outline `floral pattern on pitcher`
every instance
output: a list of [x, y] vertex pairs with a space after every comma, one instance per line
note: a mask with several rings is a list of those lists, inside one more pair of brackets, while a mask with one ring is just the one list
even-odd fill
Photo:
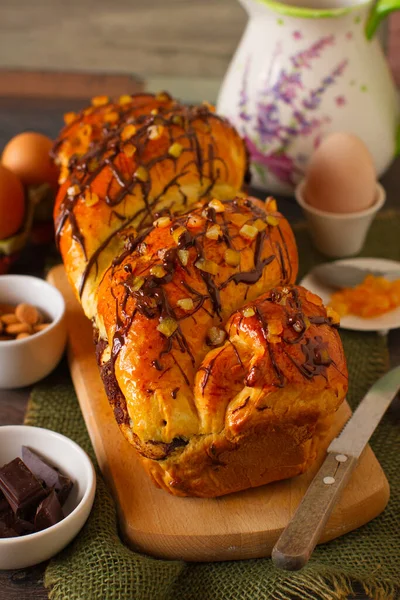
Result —
[[[325, 49], [335, 44], [335, 37], [331, 35], [321, 38], [309, 47], [294, 54], [289, 57], [289, 67], [281, 69], [275, 82], [271, 83], [271, 76], [275, 62], [283, 52], [282, 44], [278, 42], [263, 86], [257, 92], [255, 112], [249, 110], [248, 74], [252, 63], [250, 57], [244, 70], [239, 99], [239, 128], [246, 141], [254, 167], [262, 180], [266, 183], [268, 171], [282, 182], [293, 186], [301, 178], [303, 171], [304, 157], [300, 155], [294, 156], [289, 153], [293, 141], [301, 136], [313, 136], [313, 146], [316, 147], [320, 141], [324, 126], [331, 122], [331, 117], [316, 113], [326, 92], [343, 76], [349, 61], [344, 59], [322, 78], [317, 87], [308, 90], [303, 81], [303, 74], [312, 67], [312, 63], [320, 58]], [[337, 94], [335, 101], [336, 108], [339, 109], [347, 103], [344, 94]], [[291, 112], [290, 118], [282, 117], [281, 112], [289, 107]], [[296, 30], [294, 39], [302, 40], [301, 32]]]

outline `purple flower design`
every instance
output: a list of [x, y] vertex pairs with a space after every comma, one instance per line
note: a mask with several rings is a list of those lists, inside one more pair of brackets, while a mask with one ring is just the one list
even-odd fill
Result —
[[[316, 88], [305, 91], [303, 83], [303, 70], [311, 68], [312, 61], [320, 58], [323, 50], [336, 42], [332, 35], [320, 39], [308, 48], [297, 53], [290, 57], [290, 69], [281, 69], [274, 83], [270, 83], [274, 62], [281, 51], [281, 47], [278, 43], [272, 58], [272, 63], [263, 86], [258, 92], [255, 115], [248, 110], [249, 99], [248, 86], [250, 59], [246, 62], [239, 99], [239, 115], [242, 123], [241, 130], [244, 136], [254, 163], [265, 168], [281, 181], [293, 185], [302, 171], [302, 160], [296, 160], [289, 155], [289, 149], [293, 141], [300, 136], [314, 136], [313, 145], [318, 146], [321, 136], [321, 128], [330, 121], [329, 117], [317, 117], [312, 114], [320, 106], [326, 90], [333, 86], [346, 69], [348, 61], [344, 60], [322, 79]], [[345, 103], [345, 98], [337, 95], [336, 104], [342, 107]], [[287, 120], [287, 106], [291, 109], [291, 118]], [[285, 110], [285, 116], [281, 113]]]
[[294, 68], [311, 68], [311, 64], [312, 60], [320, 57], [321, 53], [327, 46], [331, 46], [335, 44], [334, 36], [330, 35], [322, 38], [315, 43], [309, 48], [305, 50], [298, 53], [291, 57], [291, 62]]
[[271, 93], [272, 93], [276, 100], [281, 100], [287, 104], [291, 104], [291, 103], [297, 96], [297, 91], [302, 88], [301, 76], [301, 72], [293, 72], [288, 74], [283, 70], [281, 70], [280, 74], [275, 84], [271, 89]]
[[250, 153], [255, 163], [263, 165], [276, 177], [281, 181], [291, 185], [295, 185], [294, 176], [298, 170], [293, 160], [286, 153], [273, 152], [266, 154], [260, 151], [251, 139], [245, 136], [245, 140]]
[[240, 92], [239, 102], [240, 112], [240, 118], [245, 121], [250, 121], [252, 117], [248, 114], [246, 109], [248, 101], [247, 86], [248, 88], [248, 74], [250, 66], [250, 59], [248, 59], [244, 70], [243, 81], [242, 86]]

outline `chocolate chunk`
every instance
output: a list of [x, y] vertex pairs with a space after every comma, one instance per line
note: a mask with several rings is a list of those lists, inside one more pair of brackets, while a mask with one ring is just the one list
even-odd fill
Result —
[[61, 521], [64, 517], [61, 505], [54, 490], [38, 505], [34, 523], [36, 531], [39, 531], [47, 528]]
[[47, 488], [54, 488], [57, 494], [59, 502], [63, 505], [65, 502], [71, 490], [73, 484], [71, 480], [62, 474], [54, 467], [48, 463], [39, 455], [26, 446], [22, 446], [22, 457], [24, 462], [27, 466], [38, 479], [43, 481]]
[[30, 512], [35, 509], [39, 502], [46, 496], [46, 492], [39, 481], [22, 461], [19, 457], [0, 468], [0, 490], [2, 491], [14, 513], [25, 516]]
[[11, 508], [7, 508], [9, 509], [3, 513], [0, 518], [0, 537], [13, 537], [20, 536], [34, 532], [34, 525], [28, 521], [23, 520], [18, 517], [12, 512]]
[[0, 520], [0, 538], [8, 538], [17, 537], [20, 535], [12, 528], [8, 527], [6, 523], [1, 519]]
[[10, 507], [3, 493], [3, 492], [0, 491], [0, 515], [2, 515], [5, 511], [9, 510]]
[[29, 521], [23, 519], [16, 516], [14, 516], [14, 519], [13, 528], [17, 533], [17, 534], [21, 536], [35, 532], [35, 528], [34, 524]]

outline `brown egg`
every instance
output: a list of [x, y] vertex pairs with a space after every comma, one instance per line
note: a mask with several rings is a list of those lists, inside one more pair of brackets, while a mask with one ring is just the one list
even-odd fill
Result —
[[304, 198], [306, 202], [315, 208], [328, 212], [337, 213], [353, 213], [365, 210], [373, 204], [376, 196], [376, 173], [372, 157], [368, 149], [361, 139], [354, 135], [343, 132], [337, 132], [327, 136], [312, 155], [306, 174], [304, 190]]
[[23, 223], [25, 211], [25, 203], [24, 190], [22, 184], [16, 175], [0, 164], [0, 240], [10, 237], [18, 231]]
[[36, 185], [48, 183], [55, 188], [57, 187], [58, 171], [49, 155], [53, 142], [47, 136], [33, 132], [26, 132], [18, 135], [11, 139], [4, 149], [1, 160], [2, 164], [15, 173], [20, 179], [24, 185]]

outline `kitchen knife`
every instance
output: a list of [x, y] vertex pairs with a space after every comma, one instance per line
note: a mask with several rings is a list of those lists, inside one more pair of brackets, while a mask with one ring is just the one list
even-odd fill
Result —
[[306, 565], [319, 539], [336, 502], [340, 497], [361, 454], [388, 407], [400, 388], [400, 365], [387, 373], [372, 386], [351, 417], [338, 437], [333, 440], [327, 450], [327, 457], [313, 480], [291, 520], [282, 533], [272, 551], [272, 560], [278, 568], [289, 570], [299, 570]]
[[324, 263], [314, 268], [310, 273], [323, 284], [333, 288], [338, 288], [353, 287], [363, 282], [367, 275], [371, 275], [384, 277], [390, 281], [400, 279], [400, 269], [384, 270], [366, 269], [351, 265], [332, 263]]

